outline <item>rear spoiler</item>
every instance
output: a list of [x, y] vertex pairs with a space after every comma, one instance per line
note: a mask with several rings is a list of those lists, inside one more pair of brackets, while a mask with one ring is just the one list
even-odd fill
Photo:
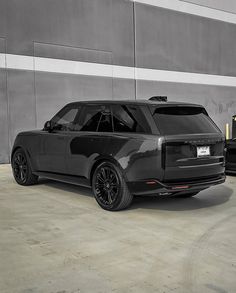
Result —
[[154, 96], [148, 99], [151, 101], [156, 101], [163, 102], [167, 102], [167, 96]]

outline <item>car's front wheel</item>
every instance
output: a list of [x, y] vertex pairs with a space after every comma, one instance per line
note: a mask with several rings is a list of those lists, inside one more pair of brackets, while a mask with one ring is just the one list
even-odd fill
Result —
[[127, 208], [131, 204], [133, 197], [130, 193], [121, 171], [117, 166], [109, 162], [102, 162], [96, 169], [93, 175], [92, 182], [92, 187], [95, 198], [98, 203], [103, 209], [111, 211], [116, 211], [121, 210]]
[[33, 174], [29, 163], [26, 155], [23, 149], [17, 149], [14, 153], [12, 157], [12, 161], [11, 161], [13, 173], [15, 179], [18, 184], [23, 185], [31, 185], [36, 184], [38, 180], [38, 176], [37, 176]]

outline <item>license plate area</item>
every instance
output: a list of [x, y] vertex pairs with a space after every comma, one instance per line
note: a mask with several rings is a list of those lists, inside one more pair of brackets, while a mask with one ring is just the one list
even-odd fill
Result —
[[197, 157], [201, 157], [210, 156], [210, 146], [197, 146]]

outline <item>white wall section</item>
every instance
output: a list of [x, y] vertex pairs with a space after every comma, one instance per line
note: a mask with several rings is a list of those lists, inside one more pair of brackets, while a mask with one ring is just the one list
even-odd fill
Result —
[[134, 2], [151, 5], [181, 12], [208, 18], [226, 22], [236, 24], [236, 14], [235, 14], [228, 12], [207, 7], [202, 6], [195, 4], [181, 1], [177, 0], [131, 0]]
[[136, 68], [136, 79], [139, 80], [162, 81], [166, 82], [183, 83], [197, 84], [206, 85], [212, 85], [223, 86], [236, 87], [236, 77], [216, 75], [203, 74], [195, 73], [183, 72], [173, 71], [159, 70], [140, 68]]
[[234, 0], [198, 0], [181, 0], [181, 1], [194, 3], [195, 4], [220, 10], [232, 13], [236, 13], [236, 1]]
[[124, 66], [111, 65], [76, 61], [48, 58], [37, 57], [18, 55], [6, 54], [0, 54], [0, 67], [5, 69], [5, 56], [6, 58], [6, 69], [27, 70], [39, 72], [44, 72], [65, 74], [82, 75], [103, 77], [107, 77], [127, 79], [131, 79], [157, 81], [167, 82], [199, 84], [223, 86], [236, 87], [236, 77], [216, 75], [193, 73], [188, 72], [172, 71], [141, 68], [136, 68]]
[[6, 55], [2, 53], [0, 53], [0, 68], [5, 68], [6, 66]]

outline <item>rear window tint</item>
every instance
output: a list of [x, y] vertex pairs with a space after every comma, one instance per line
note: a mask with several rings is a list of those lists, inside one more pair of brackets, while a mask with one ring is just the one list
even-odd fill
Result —
[[153, 117], [158, 128], [161, 134], [165, 135], [184, 134], [212, 133], [216, 133], [220, 131], [217, 127], [209, 117], [205, 109], [201, 107], [192, 107], [186, 106], [188, 107], [162, 107], [154, 109]]

